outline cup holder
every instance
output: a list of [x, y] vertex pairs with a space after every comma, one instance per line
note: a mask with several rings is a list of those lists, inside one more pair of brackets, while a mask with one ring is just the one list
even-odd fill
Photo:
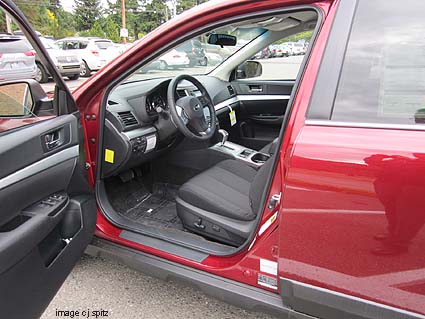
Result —
[[252, 161], [258, 164], [262, 164], [266, 162], [270, 157], [269, 155], [262, 153], [255, 153], [251, 158]]

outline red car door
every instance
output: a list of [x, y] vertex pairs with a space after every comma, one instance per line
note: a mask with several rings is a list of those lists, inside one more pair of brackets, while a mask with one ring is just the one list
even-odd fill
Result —
[[[24, 32], [57, 83], [54, 100], [48, 98], [36, 80], [20, 80], [0, 84], [0, 166], [0, 317], [14, 319], [39, 318], [88, 245], [94, 232], [96, 221], [96, 202], [87, 182], [79, 114], [76, 110], [72, 97], [34, 31], [13, 2], [6, 0], [0, 0], [0, 8], [13, 18], [15, 22]], [[43, 118], [42, 114], [50, 114]]]
[[[280, 288], [284, 303], [294, 309], [314, 316], [331, 318], [422, 318], [425, 313], [425, 196], [425, 184], [423, 178], [425, 171], [424, 112], [423, 100], [424, 82], [423, 54], [424, 42], [414, 31], [425, 28], [422, 16], [424, 5], [422, 1], [409, 1], [406, 5], [385, 1], [360, 1], [357, 5], [349, 1], [340, 2], [314, 87], [308, 73], [301, 86], [306, 94], [297, 98], [290, 124], [293, 131], [284, 144], [286, 155], [283, 169], [286, 173], [280, 218], [279, 265]], [[304, 99], [311, 93], [311, 99]]]

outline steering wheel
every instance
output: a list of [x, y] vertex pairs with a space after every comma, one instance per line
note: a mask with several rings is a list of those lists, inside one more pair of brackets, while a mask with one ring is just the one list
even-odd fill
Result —
[[[168, 104], [172, 121], [181, 133], [188, 137], [193, 139], [204, 140], [210, 139], [213, 135], [216, 129], [216, 122], [215, 109], [211, 99], [205, 87], [196, 79], [190, 75], [182, 74], [172, 79], [168, 87], [167, 96]], [[179, 98], [176, 101], [176, 92], [178, 84], [184, 80], [191, 82], [201, 93], [201, 95], [197, 97], [192, 95]], [[204, 108], [208, 107], [209, 115], [204, 113]]]

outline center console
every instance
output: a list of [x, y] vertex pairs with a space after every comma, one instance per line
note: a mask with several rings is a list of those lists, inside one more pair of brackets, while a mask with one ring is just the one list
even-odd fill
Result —
[[223, 141], [225, 142], [220, 142], [216, 144], [211, 147], [213, 150], [224, 153], [237, 160], [239, 160], [253, 167], [257, 168], [263, 165], [270, 157], [270, 155], [262, 153], [252, 149], [247, 148], [244, 146], [227, 141]]

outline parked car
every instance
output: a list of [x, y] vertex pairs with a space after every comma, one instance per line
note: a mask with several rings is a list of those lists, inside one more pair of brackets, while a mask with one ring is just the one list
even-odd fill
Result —
[[[39, 38], [54, 62], [56, 67], [59, 71], [62, 77], [67, 77], [71, 80], [75, 80], [79, 78], [82, 67], [82, 60], [76, 54], [71, 51], [67, 51], [65, 52], [57, 47], [53, 40], [42, 37]], [[35, 78], [38, 82], [43, 83], [47, 82], [50, 76], [51, 76], [48, 70], [44, 67], [42, 63], [36, 54], [36, 60], [37, 72]]]
[[[30, 91], [33, 102], [27, 104], [34, 116], [26, 114], [19, 117], [5, 115], [9, 104], [0, 101], [0, 309], [5, 318], [39, 318], [85, 250], [90, 255], [115, 259], [158, 278], [188, 283], [220, 299], [252, 310], [273, 313], [283, 318], [367, 318], [372, 319], [425, 318], [424, 270], [425, 266], [425, 155], [424, 58], [425, 0], [403, 2], [383, 0], [333, 1], [224, 0], [207, 2], [180, 15], [150, 33], [71, 93], [57, 72], [54, 100], [47, 99], [37, 81], [14, 81], [0, 84], [0, 93], [18, 85], [23, 93]], [[183, 42], [196, 37], [216, 46], [233, 46], [233, 54], [213, 69], [189, 68], [137, 74], [139, 69], [160, 59]], [[296, 37], [309, 30], [313, 36], [306, 56], [251, 62], [250, 57], [288, 36]], [[32, 29], [11, 0], [1, 0], [0, 5], [28, 35]], [[299, 71], [291, 78], [286, 75], [295, 68]], [[34, 35], [33, 42], [41, 46], [40, 40]], [[17, 101], [30, 96], [22, 93]], [[243, 76], [236, 77], [243, 66]]]
[[98, 38], [87, 37], [77, 37], [73, 38], [65, 38], [55, 42], [58, 47], [63, 50], [71, 51], [78, 55], [82, 61], [82, 65], [80, 75], [86, 77], [90, 76], [92, 71], [97, 71], [107, 63], [119, 55], [120, 51], [111, 40]]
[[185, 42], [181, 45], [176, 48], [177, 51], [185, 52], [190, 61], [190, 66], [192, 67], [198, 65], [205, 66], [208, 64], [208, 60], [206, 56], [205, 57], [205, 52], [201, 42], [199, 40], [195, 39], [191, 39], [191, 40]]
[[190, 65], [190, 61], [186, 53], [185, 53], [174, 49], [169, 52], [165, 54], [159, 59], [157, 64], [159, 69], [164, 70], [165, 70], [169, 68], [178, 68], [187, 67]]
[[35, 55], [28, 44], [18, 36], [4, 34], [0, 34], [0, 81], [24, 79], [30, 79], [36, 77]]
[[287, 42], [283, 44], [285, 45], [284, 46], [290, 53], [290, 55], [300, 55], [305, 54], [305, 47], [303, 43], [297, 42]]
[[273, 51], [273, 55], [276, 57], [287, 57], [291, 54], [291, 50], [287, 46], [283, 44], [279, 44], [278, 46], [277, 44]]

